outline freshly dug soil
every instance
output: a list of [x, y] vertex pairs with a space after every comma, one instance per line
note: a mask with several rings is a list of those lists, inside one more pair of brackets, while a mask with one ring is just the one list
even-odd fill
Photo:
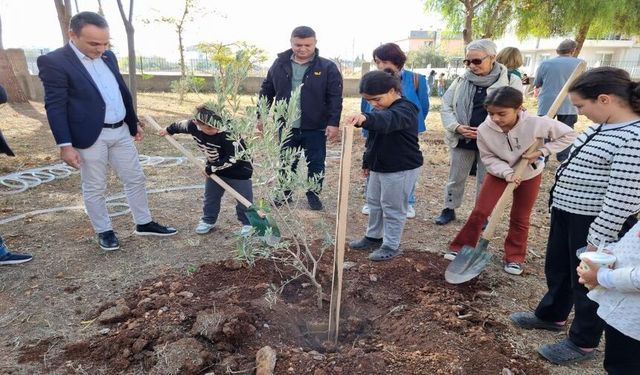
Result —
[[[337, 347], [327, 341], [328, 308], [327, 295], [322, 309], [317, 309], [315, 290], [302, 278], [287, 283], [278, 301], [270, 304], [265, 297], [271, 285], [280, 286], [287, 271], [281, 265], [264, 260], [252, 267], [230, 260], [203, 265], [190, 275], [172, 273], [146, 281], [124, 298], [103, 305], [93, 316], [99, 316], [94, 324], [104, 321], [103, 334], [90, 339], [65, 344], [60, 356], [42, 364], [47, 371], [64, 369], [64, 362], [85, 368], [102, 368], [108, 374], [147, 372], [152, 374], [246, 373], [254, 372], [256, 351], [267, 344], [277, 352], [275, 374], [499, 374], [506, 368], [515, 374], [548, 374], [538, 359], [524, 358], [514, 353], [504, 338], [506, 327], [490, 318], [479, 308], [490, 297], [481, 281], [460, 287], [448, 285], [442, 280], [446, 261], [434, 254], [408, 251], [401, 257], [388, 262], [375, 263], [368, 261], [364, 252], [348, 251], [344, 282], [339, 341]], [[331, 288], [332, 258], [324, 256], [319, 277], [326, 292]], [[48, 346], [44, 344], [22, 350], [19, 362], [38, 361]]]

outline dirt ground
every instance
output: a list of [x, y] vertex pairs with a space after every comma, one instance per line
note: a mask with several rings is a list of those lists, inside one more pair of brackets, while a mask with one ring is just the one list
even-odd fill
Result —
[[[426, 134], [422, 135], [425, 164], [417, 191], [416, 218], [408, 221], [403, 238], [403, 256], [389, 262], [371, 263], [364, 253], [347, 250], [339, 342], [336, 347], [325, 342], [329, 295], [322, 309], [316, 309], [313, 291], [304, 278], [288, 284], [276, 304], [265, 296], [271, 284], [279, 284], [288, 271], [267, 260], [250, 267], [232, 260], [239, 227], [227, 198], [216, 230], [203, 237], [192, 232], [200, 216], [202, 191], [197, 188], [149, 194], [154, 220], [178, 227], [180, 234], [162, 239], [134, 236], [130, 215], [114, 217], [114, 226], [122, 244], [121, 250], [107, 254], [99, 249], [86, 215], [80, 209], [31, 216], [0, 225], [0, 232], [14, 252], [33, 252], [35, 260], [23, 265], [0, 268], [0, 374], [144, 374], [253, 373], [256, 352], [267, 344], [277, 352], [276, 374], [509, 374], [601, 374], [602, 353], [592, 362], [565, 367], [553, 366], [540, 359], [535, 350], [540, 344], [560, 339], [565, 334], [516, 330], [507, 322], [510, 312], [534, 308], [545, 289], [543, 266], [548, 224], [546, 201], [555, 161], [546, 169], [540, 198], [532, 217], [528, 258], [523, 276], [506, 275], [496, 261], [477, 280], [462, 286], [447, 285], [442, 278], [447, 262], [440, 256], [472, 208], [474, 189], [472, 177], [457, 222], [440, 228], [431, 221], [439, 213], [448, 169], [439, 116], [439, 100], [433, 101]], [[19, 157], [0, 159], [0, 175], [60, 162], [40, 103], [0, 107], [0, 127]], [[35, 210], [82, 205], [78, 174], [43, 184], [18, 194], [0, 195], [0, 221]], [[151, 114], [163, 124], [187, 116], [205, 97], [193, 95], [180, 106], [173, 95], [147, 93], [139, 96], [139, 112]], [[185, 166], [158, 165], [145, 167], [149, 191], [202, 184], [201, 178]], [[359, 167], [363, 139], [356, 135], [349, 201], [348, 238], [361, 237], [366, 221], [360, 210], [363, 201]], [[338, 159], [328, 159], [323, 212], [306, 212], [305, 218], [335, 223]], [[169, 144], [151, 134], [139, 145], [140, 153], [152, 156], [178, 156]], [[327, 294], [331, 287], [332, 257], [324, 256], [318, 275]], [[502, 236], [491, 240], [491, 248], [500, 260]], [[357, 110], [358, 99], [345, 99], [345, 114]], [[114, 177], [109, 186], [110, 195], [121, 193], [121, 186]], [[340, 145], [331, 144], [330, 149], [339, 153]], [[495, 233], [505, 234], [504, 222]], [[586, 126], [582, 118], [578, 128]]]

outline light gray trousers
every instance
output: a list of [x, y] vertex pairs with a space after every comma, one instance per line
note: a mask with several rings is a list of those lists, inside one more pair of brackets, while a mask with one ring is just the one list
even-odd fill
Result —
[[450, 151], [450, 168], [448, 180], [445, 190], [445, 207], [451, 209], [458, 209], [461, 205], [467, 179], [472, 168], [473, 164], [477, 157], [478, 163], [476, 177], [476, 198], [479, 193], [486, 172], [485, 167], [481, 160], [477, 150], [473, 150], [458, 148], [452, 148]]
[[103, 129], [95, 143], [87, 149], [76, 149], [81, 155], [81, 164], [80, 168], [83, 198], [86, 210], [96, 233], [101, 233], [113, 229], [106, 205], [107, 181], [109, 165], [114, 170], [123, 184], [126, 197], [132, 213], [135, 224], [146, 224], [152, 220], [148, 205], [144, 174], [138, 158], [138, 153], [128, 128], [125, 124], [116, 129]]
[[370, 238], [383, 239], [383, 244], [393, 249], [399, 248], [405, 222], [407, 220], [406, 215], [409, 203], [408, 200], [422, 168], [420, 167], [415, 169], [389, 173], [370, 172], [367, 190], [367, 201], [370, 211], [367, 230], [365, 235]]

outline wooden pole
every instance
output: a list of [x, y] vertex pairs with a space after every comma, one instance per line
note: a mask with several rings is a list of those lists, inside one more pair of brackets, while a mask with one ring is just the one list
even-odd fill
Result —
[[336, 219], [334, 258], [334, 265], [332, 281], [332, 288], [330, 308], [328, 339], [337, 344], [340, 313], [342, 282], [344, 257], [346, 237], [348, 205], [352, 151], [353, 135], [353, 126], [344, 126], [342, 129], [342, 148], [338, 188], [338, 199]]

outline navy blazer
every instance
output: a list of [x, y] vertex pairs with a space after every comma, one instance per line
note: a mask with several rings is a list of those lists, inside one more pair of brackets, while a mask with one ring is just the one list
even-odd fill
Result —
[[[48, 119], [51, 129], [57, 144], [70, 143], [75, 147], [83, 149], [92, 146], [97, 139], [103, 128], [106, 107], [103, 99], [94, 81], [72, 48], [68, 44], [63, 47], [39, 57], [37, 63], [39, 70], [39, 76], [43, 84], [45, 93], [44, 101]], [[137, 135], [137, 125], [138, 121], [132, 101], [131, 95], [119, 71], [116, 58], [113, 52], [107, 50], [101, 57], [117, 79], [126, 110], [125, 122], [132, 136]]]

